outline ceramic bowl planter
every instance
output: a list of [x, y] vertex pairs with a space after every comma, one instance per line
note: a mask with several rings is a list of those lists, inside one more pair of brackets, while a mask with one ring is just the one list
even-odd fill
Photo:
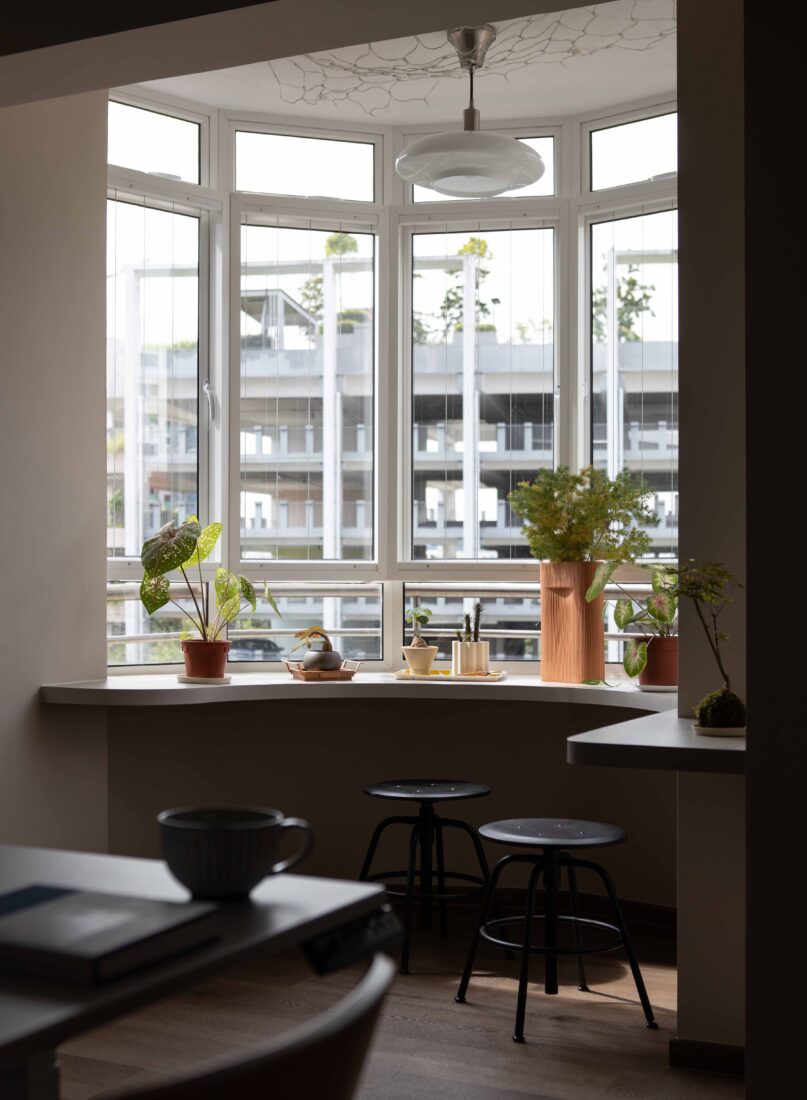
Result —
[[605, 675], [605, 642], [602, 594], [587, 603], [586, 594], [594, 579], [598, 563], [592, 562], [542, 562], [540, 567], [541, 587], [541, 679], [546, 682], [580, 683], [587, 680], [603, 680]]
[[402, 647], [402, 652], [412, 675], [429, 675], [438, 651], [438, 647], [430, 645], [418, 646], [411, 645]]
[[487, 674], [489, 670], [489, 642], [481, 641], [452, 641], [452, 675], [476, 675]]
[[665, 687], [676, 688], [678, 683], [678, 635], [666, 636], [656, 635], [648, 642], [647, 653], [647, 663], [639, 675], [639, 683], [641, 687], [661, 688]]
[[228, 651], [230, 647], [230, 641], [204, 641], [200, 639], [186, 639], [181, 642], [187, 678], [199, 679], [221, 679], [225, 677]]

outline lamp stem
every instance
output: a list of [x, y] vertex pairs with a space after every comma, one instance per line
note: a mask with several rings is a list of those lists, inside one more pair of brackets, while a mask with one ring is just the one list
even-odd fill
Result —
[[463, 113], [464, 131], [477, 131], [480, 127], [480, 115], [478, 110], [474, 106], [474, 65], [469, 65], [470, 89], [470, 94], [469, 105]]

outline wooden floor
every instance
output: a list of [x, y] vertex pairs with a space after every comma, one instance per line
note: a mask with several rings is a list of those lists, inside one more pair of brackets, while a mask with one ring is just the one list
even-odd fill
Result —
[[[598, 957], [587, 963], [589, 983], [597, 991], [583, 995], [576, 988], [574, 961], [561, 963], [561, 994], [547, 998], [541, 989], [541, 959], [534, 958], [524, 1046], [512, 1043], [517, 964], [487, 944], [481, 947], [467, 1005], [459, 1006], [452, 1000], [464, 959], [470, 918], [462, 913], [453, 916], [450, 936], [419, 930], [414, 946], [412, 975], [398, 978], [386, 1005], [361, 1090], [361, 1100], [559, 1100], [641, 1100], [652, 1097], [661, 1100], [741, 1100], [744, 1085], [738, 1080], [669, 1069], [667, 1044], [674, 1032], [676, 981], [670, 934], [637, 930], [637, 948], [660, 1028], [647, 1031], [628, 967], [618, 955]], [[182, 1068], [216, 1055], [245, 1048], [322, 1010], [353, 984], [359, 971], [347, 971], [324, 978], [314, 977], [300, 955], [272, 959], [232, 973], [77, 1039], [60, 1050], [63, 1100], [84, 1100], [145, 1075]]]

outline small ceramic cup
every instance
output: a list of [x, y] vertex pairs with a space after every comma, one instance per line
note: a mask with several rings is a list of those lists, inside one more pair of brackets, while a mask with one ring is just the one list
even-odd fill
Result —
[[[299, 864], [313, 848], [313, 832], [308, 822], [295, 818], [285, 818], [281, 811], [264, 807], [220, 807], [180, 808], [163, 811], [158, 816], [162, 853], [171, 873], [198, 898], [217, 900], [241, 900], [247, 898], [252, 889], [267, 876], [284, 872]], [[286, 830], [300, 830], [303, 835], [301, 846], [295, 854], [283, 860], [278, 860], [280, 841]]]

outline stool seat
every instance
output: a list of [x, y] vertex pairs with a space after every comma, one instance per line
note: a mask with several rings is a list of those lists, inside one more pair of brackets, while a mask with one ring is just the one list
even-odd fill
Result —
[[364, 793], [374, 797], [425, 802], [433, 802], [483, 797], [490, 794], [490, 788], [482, 784], [452, 780], [435, 780], [406, 779], [377, 782], [365, 788]]
[[618, 844], [626, 839], [626, 832], [618, 826], [590, 821], [561, 818], [516, 818], [489, 823], [480, 827], [479, 831], [482, 836], [494, 842], [520, 846], [559, 849], [602, 847]]

